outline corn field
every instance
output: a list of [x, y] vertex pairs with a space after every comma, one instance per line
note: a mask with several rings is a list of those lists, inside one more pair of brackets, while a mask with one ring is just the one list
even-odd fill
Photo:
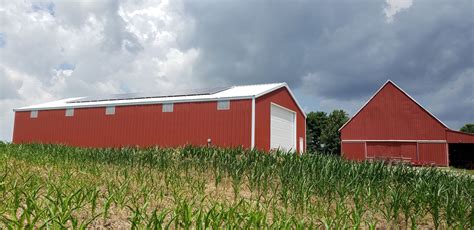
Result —
[[17, 145], [0, 142], [0, 228], [19, 229], [105, 228], [198, 229], [244, 228], [261, 229], [365, 229], [388, 228], [417, 229], [427, 227], [435, 229], [472, 229], [474, 221], [473, 205], [474, 201], [474, 179], [472, 175], [431, 168], [414, 168], [406, 166], [388, 166], [381, 163], [357, 163], [345, 161], [337, 157], [314, 154], [299, 156], [282, 153], [271, 154], [240, 149], [224, 149], [208, 147], [156, 148], [91, 149], [39, 144]]

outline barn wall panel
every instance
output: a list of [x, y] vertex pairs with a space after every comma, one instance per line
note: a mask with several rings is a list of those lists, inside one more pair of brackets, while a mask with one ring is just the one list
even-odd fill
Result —
[[341, 148], [342, 156], [346, 159], [351, 160], [362, 161], [366, 159], [365, 152], [365, 142], [351, 142], [349, 143], [343, 143], [341, 144]]
[[400, 160], [404, 160], [413, 162], [417, 162], [417, 144], [414, 142], [367, 142], [367, 156], [371, 158], [389, 159]]
[[263, 150], [270, 150], [270, 121], [271, 103], [274, 103], [296, 112], [297, 126], [296, 139], [297, 151], [300, 152], [299, 142], [299, 138], [302, 136], [305, 150], [306, 146], [306, 120], [303, 113], [299, 110], [298, 106], [286, 88], [281, 88], [272, 92], [262, 96], [256, 99], [255, 112], [255, 148]]
[[403, 143], [401, 146], [401, 157], [408, 160], [408, 159], [412, 162], [418, 162], [417, 147], [417, 143]]
[[441, 166], [446, 166], [448, 165], [447, 144], [445, 143], [418, 143], [418, 149], [419, 159], [420, 163], [425, 164], [429, 164]]
[[397, 143], [377, 142], [370, 142], [368, 143], [367, 144], [367, 156], [371, 158], [397, 158], [401, 157], [401, 146]]
[[201, 145], [206, 145], [208, 137], [212, 140], [212, 144], [225, 147], [237, 146], [250, 147], [251, 117], [251, 100], [232, 100], [230, 110], [217, 110], [217, 102], [206, 102], [178, 103], [174, 104], [174, 111], [170, 113], [162, 113], [162, 104], [146, 105], [118, 106], [114, 115], [105, 115], [105, 107], [75, 109], [73, 117], [65, 117], [65, 110], [50, 110], [40, 111], [37, 119], [29, 119], [30, 112], [15, 112], [15, 125], [13, 141], [17, 143], [33, 142], [50, 143], [59, 143], [77, 146], [92, 147], [150, 146], [157, 145], [168, 147], [178, 146], [186, 144]]
[[392, 84], [388, 83], [371, 100], [341, 131], [341, 138], [344, 140], [445, 140], [445, 135], [446, 128], [406, 95]]

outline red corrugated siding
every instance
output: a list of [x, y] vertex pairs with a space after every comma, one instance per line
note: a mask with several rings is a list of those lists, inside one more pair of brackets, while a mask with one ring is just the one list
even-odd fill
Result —
[[373, 158], [385, 158], [404, 159], [413, 161], [417, 161], [417, 143], [399, 142], [367, 142], [367, 156]]
[[446, 133], [446, 135], [448, 143], [474, 143], [474, 134], [470, 134], [456, 131], [448, 130]]
[[217, 110], [217, 102], [174, 103], [174, 113], [162, 113], [162, 105], [141, 105], [116, 107], [116, 114], [111, 116], [105, 115], [105, 108], [94, 108], [74, 109], [74, 117], [65, 117], [65, 110], [59, 110], [39, 111], [38, 118], [30, 119], [30, 112], [16, 112], [13, 141], [17, 143], [30, 142], [53, 143], [60, 143], [78, 146], [97, 147], [142, 146], [151, 146], [155, 145], [166, 146], [177, 146], [187, 144], [206, 145], [208, 137], [212, 139], [212, 144], [225, 147], [232, 146], [241, 146], [249, 148], [251, 139], [251, 100], [232, 100], [230, 110]]
[[[449, 130], [435, 118], [422, 108], [408, 96], [392, 83], [388, 82], [352, 119], [341, 131], [341, 141], [354, 140], [369, 141], [367, 144], [367, 153], [368, 157], [410, 158], [413, 163], [420, 164], [434, 164], [442, 166], [448, 165], [447, 143], [427, 143], [422, 140], [427, 140], [443, 142], [447, 139], [453, 141], [469, 142], [471, 137], [464, 134], [460, 135], [457, 133]], [[356, 149], [354, 153], [346, 152], [345, 155], [358, 154]], [[383, 142], [370, 142], [370, 140], [379, 140]], [[416, 141], [415, 142], [404, 142], [404, 140]], [[346, 151], [351, 151], [348, 147]]]
[[256, 99], [256, 105], [255, 116], [256, 120], [255, 129], [255, 147], [259, 149], [266, 150], [270, 148], [270, 107], [272, 102], [289, 109], [295, 111], [297, 114], [297, 138], [296, 142], [297, 146], [297, 151], [300, 152], [299, 145], [299, 138], [302, 137], [303, 138], [304, 146], [306, 146], [306, 120], [303, 113], [299, 109], [296, 103], [286, 88], [282, 88], [262, 96]]
[[446, 128], [431, 116], [407, 96], [392, 84], [388, 83], [379, 92], [341, 131], [341, 136], [342, 140], [445, 140], [445, 135]]
[[423, 164], [434, 164], [440, 166], [446, 166], [448, 165], [447, 144], [445, 143], [418, 143], [419, 159], [420, 163]]
[[365, 156], [365, 142], [358, 142], [356, 143], [352, 142], [350, 143], [343, 143], [341, 144], [341, 148], [342, 156], [347, 159], [351, 160], [362, 161], [366, 159]]
[[401, 156], [404, 158], [409, 159], [413, 162], [417, 162], [418, 161], [417, 152], [417, 143], [403, 143], [401, 147]]
[[383, 158], [394, 158], [401, 157], [401, 149], [399, 144], [395, 143], [374, 142], [376, 143], [367, 143], [367, 157], [376, 158], [378, 157]]

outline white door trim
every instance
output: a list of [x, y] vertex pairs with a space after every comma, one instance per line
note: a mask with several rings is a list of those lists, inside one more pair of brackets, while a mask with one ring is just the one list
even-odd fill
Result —
[[251, 149], [254, 149], [255, 145], [255, 97], [252, 98], [251, 113]]

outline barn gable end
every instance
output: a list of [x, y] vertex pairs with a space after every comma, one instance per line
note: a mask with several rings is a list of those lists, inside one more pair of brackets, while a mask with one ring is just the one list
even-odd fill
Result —
[[445, 125], [425, 109], [412, 98], [391, 81], [388, 81], [341, 129], [341, 138], [345, 140], [445, 140], [445, 132], [447, 128]]

